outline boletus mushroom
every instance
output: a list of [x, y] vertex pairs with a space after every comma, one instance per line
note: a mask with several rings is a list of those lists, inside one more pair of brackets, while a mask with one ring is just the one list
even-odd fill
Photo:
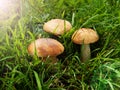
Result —
[[49, 55], [50, 59], [50, 61], [51, 59], [53, 63], [57, 62], [57, 60], [56, 56], [61, 55], [59, 54], [63, 53], [64, 49], [64, 46], [58, 41], [54, 39], [50, 38], [40, 38], [36, 40], [31, 43], [28, 47], [28, 53], [33, 56], [34, 55], [36, 54], [37, 56], [42, 58], [43, 61], [46, 61], [46, 59]]
[[91, 58], [91, 52], [90, 47], [90, 43], [94, 43], [94, 42], [98, 41], [99, 37], [96, 31], [92, 29], [86, 28], [80, 28], [80, 29], [75, 31], [72, 36], [72, 41], [77, 44], [81, 44], [82, 45], [81, 52], [81, 60], [84, 62], [87, 60]]
[[53, 34], [57, 36], [64, 34], [64, 33], [69, 31], [72, 27], [71, 23], [69, 21], [61, 19], [51, 19], [50, 21], [46, 22], [43, 26], [43, 30], [49, 33]]

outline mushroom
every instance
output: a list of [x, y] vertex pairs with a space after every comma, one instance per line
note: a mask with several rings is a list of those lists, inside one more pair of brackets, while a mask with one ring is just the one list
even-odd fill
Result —
[[53, 19], [47, 22], [43, 25], [43, 30], [47, 32], [51, 33], [57, 36], [64, 34], [64, 33], [69, 31], [72, 27], [71, 23], [65, 20], [59, 19]]
[[45, 61], [46, 61], [46, 59], [49, 55], [50, 59], [50, 61], [51, 59], [53, 63], [57, 62], [57, 60], [56, 56], [60, 55], [64, 50], [64, 46], [58, 41], [54, 39], [50, 38], [40, 38], [36, 40], [31, 43], [28, 47], [28, 53], [33, 56], [34, 55], [36, 54], [38, 57], [42, 57], [42, 60]]
[[72, 36], [72, 41], [77, 44], [82, 44], [81, 53], [81, 59], [83, 62], [89, 59], [90, 59], [91, 56], [90, 43], [94, 43], [94, 42], [98, 41], [99, 37], [97, 33], [97, 32], [92, 29], [86, 28], [80, 28], [80, 29], [75, 31]]

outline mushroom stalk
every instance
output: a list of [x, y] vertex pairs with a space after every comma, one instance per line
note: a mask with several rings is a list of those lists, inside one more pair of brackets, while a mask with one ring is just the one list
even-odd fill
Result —
[[82, 44], [81, 51], [81, 58], [83, 62], [84, 62], [90, 59], [91, 58], [91, 54], [90, 45], [88, 44]]
[[56, 63], [58, 60], [56, 56], [50, 56], [48, 57], [43, 57], [42, 60], [43, 62], [47, 62], [45, 61], [48, 60], [53, 63]]
[[98, 41], [99, 37], [97, 33], [97, 32], [92, 29], [86, 28], [80, 28], [80, 29], [75, 31], [72, 36], [72, 41], [77, 44], [82, 44], [81, 51], [81, 60], [84, 62], [92, 57], [91, 56], [90, 44], [95, 42]]

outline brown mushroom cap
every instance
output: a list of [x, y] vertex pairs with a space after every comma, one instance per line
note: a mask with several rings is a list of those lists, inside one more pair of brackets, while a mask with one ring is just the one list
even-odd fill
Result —
[[72, 41], [77, 44], [88, 44], [96, 42], [99, 38], [98, 34], [97, 33], [97, 32], [92, 29], [86, 28], [82, 28], [80, 29], [75, 31], [73, 35], [72, 36]]
[[70, 24], [71, 23], [65, 20], [59, 19], [53, 19], [47, 22], [43, 25], [43, 30], [47, 32], [51, 33], [55, 35], [61, 35], [65, 32], [68, 32], [72, 27], [72, 25]]
[[39, 57], [56, 56], [60, 54], [64, 51], [64, 48], [62, 44], [56, 40], [55, 39], [47, 38], [40, 38], [31, 43], [28, 47], [28, 52], [30, 55], [34, 55], [36, 50], [37, 57], [38, 56]]

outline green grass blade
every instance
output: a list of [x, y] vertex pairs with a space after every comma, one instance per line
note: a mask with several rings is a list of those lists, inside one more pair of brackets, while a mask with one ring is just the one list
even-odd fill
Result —
[[114, 88], [112, 84], [109, 80], [106, 80], [111, 88], [111, 90], [114, 90]]
[[37, 72], [35, 71], [33, 71], [35, 76], [36, 82], [37, 82], [38, 90], [42, 90], [41, 82]]
[[10, 59], [16, 56], [8, 56], [6, 57], [5, 57], [1, 59], [0, 58], [0, 62], [4, 61], [8, 59]]

